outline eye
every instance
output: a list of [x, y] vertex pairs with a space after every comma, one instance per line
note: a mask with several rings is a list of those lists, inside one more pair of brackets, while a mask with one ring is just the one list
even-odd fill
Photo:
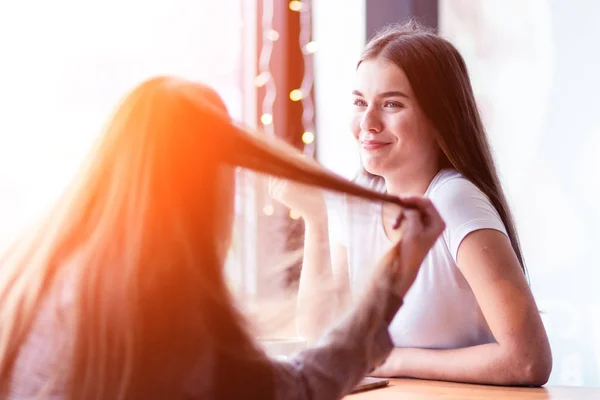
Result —
[[366, 107], [367, 105], [365, 101], [357, 98], [353, 100], [353, 105], [360, 107]]
[[403, 108], [404, 106], [404, 105], [398, 102], [394, 101], [388, 101], [384, 103], [384, 107], [389, 108]]

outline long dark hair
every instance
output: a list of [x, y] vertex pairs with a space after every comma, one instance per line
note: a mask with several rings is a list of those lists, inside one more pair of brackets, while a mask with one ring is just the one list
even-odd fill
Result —
[[412, 87], [418, 102], [425, 114], [435, 127], [436, 140], [441, 150], [440, 166], [454, 168], [473, 183], [488, 197], [499, 214], [505, 226], [513, 248], [525, 274], [526, 269], [515, 224], [497, 173], [489, 143], [476, 103], [466, 65], [462, 56], [451, 43], [414, 21], [401, 25], [390, 25], [378, 32], [367, 44], [358, 63], [381, 57], [393, 63], [404, 71]]
[[218, 253], [223, 240], [217, 228], [219, 168], [240, 166], [271, 175], [375, 200], [399, 202], [396, 198], [372, 192], [322, 169], [285, 144], [272, 142], [232, 122], [219, 96], [207, 86], [180, 79], [160, 77], [146, 81], [134, 89], [117, 109], [79, 178], [29, 236], [18, 242], [0, 262], [0, 314], [2, 321], [0, 332], [0, 397], [10, 390], [10, 377], [23, 345], [35, 325], [46, 298], [66, 285], [73, 294], [73, 301], [67, 305], [61, 335], [72, 348], [72, 355], [54, 373], [59, 382], [66, 381], [69, 399], [140, 399], [179, 398], [176, 390], [184, 386], [206, 350], [213, 350], [216, 361], [215, 390], [219, 398], [272, 397], [271, 364], [250, 334], [226, 284], [223, 265]]

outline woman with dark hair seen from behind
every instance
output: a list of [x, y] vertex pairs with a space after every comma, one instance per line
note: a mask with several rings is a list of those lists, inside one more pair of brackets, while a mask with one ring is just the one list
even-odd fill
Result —
[[[321, 169], [282, 144], [267, 142], [232, 124], [219, 97], [208, 87], [180, 79], [162, 77], [146, 81], [130, 93], [116, 112], [80, 177], [44, 220], [28, 236], [17, 242], [0, 262], [0, 395], [7, 399], [102, 400], [249, 398], [274, 399], [335, 399], [349, 392], [365, 373], [380, 364], [393, 347], [386, 329], [417, 273], [422, 260], [445, 226], [431, 202], [418, 196], [394, 197], [367, 190]], [[374, 277], [357, 306], [314, 347], [304, 351], [287, 363], [269, 359], [249, 334], [225, 283], [223, 266], [232, 231], [235, 166], [379, 202], [391, 202], [403, 206], [393, 229], [404, 233], [378, 263]]]
[[[396, 348], [383, 365], [372, 373], [377, 376], [399, 376], [501, 385], [542, 385], [547, 382], [552, 366], [552, 357], [548, 339], [526, 277], [525, 266], [514, 222], [497, 173], [463, 58], [451, 43], [413, 22], [386, 27], [367, 44], [356, 68], [356, 85], [352, 95], [354, 114], [350, 127], [359, 147], [363, 170], [356, 180], [363, 186], [393, 195], [415, 193], [430, 199], [439, 211], [447, 226], [425, 259], [415, 282], [389, 328]], [[297, 305], [304, 310], [299, 323], [307, 336], [314, 337], [332, 317], [319, 306], [320, 297], [315, 293], [321, 273], [331, 273], [335, 277], [341, 309], [363, 291], [372, 272], [368, 263], [386, 250], [398, 235], [391, 229], [395, 208], [393, 204], [370, 204], [350, 199], [326, 207], [325, 200], [306, 202], [306, 190], [298, 192], [296, 186], [281, 180], [276, 198], [299, 212], [306, 222], [305, 256]], [[319, 249], [319, 240], [327, 235], [331, 237], [331, 258]]]

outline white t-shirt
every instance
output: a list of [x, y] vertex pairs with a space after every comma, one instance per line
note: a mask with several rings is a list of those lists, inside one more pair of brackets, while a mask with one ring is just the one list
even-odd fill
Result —
[[[493, 336], [470, 287], [455, 263], [460, 242], [470, 233], [480, 229], [494, 229], [506, 234], [506, 230], [497, 212], [485, 194], [458, 172], [447, 169], [439, 172], [431, 182], [425, 194], [434, 203], [446, 224], [446, 229], [434, 245], [424, 260], [415, 282], [405, 297], [404, 304], [390, 325], [389, 331], [395, 347], [411, 347], [437, 349], [459, 348], [494, 342]], [[349, 271], [350, 288], [353, 298], [361, 292], [378, 260], [392, 244], [385, 232], [382, 222], [382, 204], [368, 202], [348, 197], [330, 197], [328, 202], [330, 241], [346, 246]], [[385, 191], [384, 182], [367, 184], [376, 190]]]

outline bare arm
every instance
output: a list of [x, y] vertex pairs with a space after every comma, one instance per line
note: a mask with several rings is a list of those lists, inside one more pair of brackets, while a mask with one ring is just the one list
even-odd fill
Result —
[[[415, 279], [423, 259], [436, 239], [444, 229], [444, 224], [436, 210], [428, 200], [417, 198], [412, 201], [417, 209], [403, 211], [404, 222], [402, 239], [393, 246], [379, 262], [365, 290], [358, 300], [357, 304], [333, 330], [313, 348], [303, 352], [290, 362], [275, 364], [275, 399], [337, 399], [349, 392], [356, 383], [370, 370], [380, 364], [392, 348], [387, 328], [402, 303], [403, 298]], [[399, 217], [395, 230], [403, 217]]]
[[278, 179], [271, 179], [269, 185], [269, 192], [271, 197], [299, 213], [303, 218], [305, 225], [305, 233], [303, 253], [303, 261], [298, 290], [296, 316], [296, 325], [298, 333], [312, 343], [323, 333], [334, 317], [339, 315], [339, 302], [337, 294], [338, 290], [343, 290], [343, 285], [338, 284], [341, 272], [345, 267], [345, 251], [338, 246], [331, 252], [329, 241], [329, 226], [328, 215], [325, 198], [323, 191], [309, 186]]
[[460, 245], [457, 258], [458, 266], [472, 289], [488, 324], [497, 342], [454, 350], [395, 349], [384, 365], [375, 372], [377, 376], [399, 376], [489, 384], [538, 386], [546, 383], [552, 369], [552, 358], [548, 339], [533, 297], [509, 240], [504, 234], [494, 230], [486, 229], [470, 233]]
[[336, 243], [331, 243], [330, 247], [331, 251], [331, 256], [333, 280], [335, 286], [336, 298], [337, 302], [335, 310], [335, 315], [342, 315], [347, 310], [351, 303], [351, 295], [349, 277], [349, 269], [346, 246]]
[[312, 342], [318, 338], [335, 317], [340, 316], [349, 302], [349, 292], [347, 259], [345, 247], [334, 243], [330, 248], [327, 218], [326, 214], [315, 218], [305, 220], [305, 233], [304, 256], [298, 294], [297, 313], [297, 327], [300, 335]]

